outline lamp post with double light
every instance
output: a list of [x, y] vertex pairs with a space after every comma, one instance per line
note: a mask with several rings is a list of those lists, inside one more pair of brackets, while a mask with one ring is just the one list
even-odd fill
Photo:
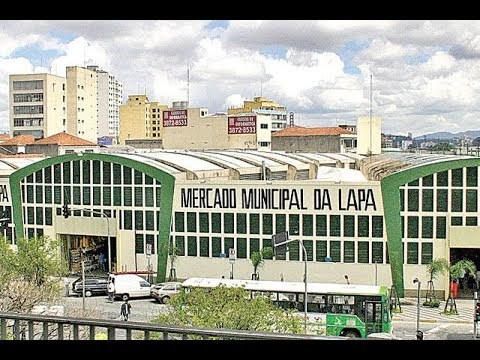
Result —
[[423, 340], [423, 332], [419, 330], [420, 310], [420, 291], [421, 283], [419, 279], [417, 278], [416, 277], [413, 281], [414, 284], [417, 284], [417, 309], [416, 328], [416, 336], [417, 340]]

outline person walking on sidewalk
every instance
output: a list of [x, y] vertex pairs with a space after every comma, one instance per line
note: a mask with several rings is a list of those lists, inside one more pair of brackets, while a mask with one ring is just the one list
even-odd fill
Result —
[[115, 287], [113, 281], [110, 281], [107, 288], [109, 301], [113, 303], [114, 302], [115, 294]]
[[124, 321], [128, 321], [128, 318], [131, 312], [131, 306], [128, 302], [128, 300], [124, 300], [126, 301], [121, 305], [121, 312], [120, 312], [122, 317]]

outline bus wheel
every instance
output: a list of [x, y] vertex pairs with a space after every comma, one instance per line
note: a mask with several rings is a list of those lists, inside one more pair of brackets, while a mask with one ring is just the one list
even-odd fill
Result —
[[127, 294], [123, 294], [122, 296], [122, 300], [125, 301], [129, 300], [129, 295]]
[[348, 330], [344, 330], [341, 335], [342, 336], [350, 338], [359, 338], [360, 336], [359, 332], [356, 330], [350, 329], [346, 329]]

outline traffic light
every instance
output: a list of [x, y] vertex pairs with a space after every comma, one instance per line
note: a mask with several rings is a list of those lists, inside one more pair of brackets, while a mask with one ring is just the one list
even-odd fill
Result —
[[475, 319], [478, 323], [480, 320], [480, 302], [477, 302], [476, 305], [475, 315]]
[[67, 204], [64, 204], [62, 210], [62, 211], [64, 218], [68, 218], [70, 215], [70, 211]]

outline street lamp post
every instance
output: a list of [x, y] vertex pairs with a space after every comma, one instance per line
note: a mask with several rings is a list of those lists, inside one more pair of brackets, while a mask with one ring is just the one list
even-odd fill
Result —
[[[308, 316], [307, 317], [308, 292], [307, 288], [308, 284], [308, 268], [307, 264], [308, 264], [307, 252], [302, 239], [298, 239], [303, 251], [304, 269], [304, 282], [305, 286], [304, 301], [304, 329], [305, 335], [307, 332], [307, 322]], [[288, 243], [297, 240], [288, 240], [288, 232], [286, 232], [285, 241], [276, 242], [276, 235], [272, 238], [274, 239], [273, 243], [275, 247], [288, 244]], [[297, 233], [294, 234], [297, 235]], [[283, 240], [283, 238], [280, 239]]]
[[82, 273], [82, 316], [86, 315], [85, 314], [85, 259], [84, 254], [85, 252], [83, 248], [81, 250], [81, 255]]
[[305, 287], [304, 300], [304, 330], [306, 334], [307, 332], [307, 319], [308, 321], [307, 312], [308, 297], [307, 284], [307, 269], [307, 252], [303, 242], [303, 240], [298, 240], [301, 245], [303, 250], [304, 266], [304, 283]]
[[421, 332], [419, 328], [420, 312], [420, 291], [421, 283], [419, 279], [417, 278], [416, 277], [413, 281], [414, 284], [417, 284], [417, 310], [416, 329], [416, 336], [417, 340], [422, 340], [423, 338], [423, 332]]

